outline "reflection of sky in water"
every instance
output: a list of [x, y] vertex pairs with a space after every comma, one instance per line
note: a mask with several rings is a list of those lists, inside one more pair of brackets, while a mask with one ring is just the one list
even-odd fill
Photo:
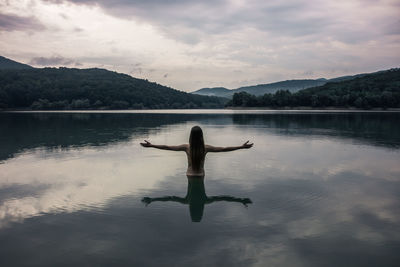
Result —
[[[174, 173], [176, 168], [183, 168], [175, 158], [179, 155], [157, 159], [157, 169], [152, 161], [152, 155], [159, 158], [159, 155], [152, 153], [143, 157], [141, 153], [141, 148], [137, 146], [139, 140], [98, 149], [88, 148], [72, 149], [68, 151], [50, 152], [40, 149], [30, 153], [26, 153], [1, 165], [1, 177], [0, 186], [5, 187], [9, 186], [20, 187], [26, 186], [31, 188], [31, 194], [28, 189], [25, 196], [18, 198], [3, 200], [0, 210], [0, 219], [15, 218], [22, 218], [40, 213], [60, 210], [69, 212], [87, 207], [101, 205], [111, 198], [116, 196], [134, 193], [140, 189], [153, 188], [156, 182], [164, 178], [164, 174]], [[41, 193], [35, 194], [39, 188]]]
[[[23, 264], [28, 262], [40, 265], [54, 265], [92, 263], [99, 265], [183, 265], [202, 266], [207, 265], [252, 266], [395, 266], [399, 259], [397, 252], [400, 247], [400, 179], [399, 150], [388, 146], [376, 146], [365, 142], [366, 138], [350, 138], [347, 132], [344, 139], [339, 132], [323, 135], [321, 130], [315, 135], [296, 134], [294, 128], [270, 128], [258, 121], [233, 124], [230, 116], [213, 118], [187, 119], [154, 127], [150, 126], [128, 138], [98, 146], [39, 146], [26, 149], [0, 163], [0, 239], [1, 243], [0, 262], [7, 266], [13, 263]], [[185, 196], [187, 187], [186, 170], [186, 157], [183, 153], [141, 148], [138, 144], [144, 137], [155, 143], [179, 144], [187, 141], [189, 132], [194, 123], [203, 126], [206, 143], [223, 146], [239, 144], [249, 139], [255, 143], [254, 149], [207, 155], [205, 189], [208, 196], [223, 195], [249, 198], [254, 202], [246, 208], [240, 203], [217, 202], [206, 206], [201, 223], [192, 223], [188, 206], [169, 202], [156, 202], [146, 207], [141, 201], [142, 197]], [[12, 257], [17, 253], [25, 257]], [[51, 255], [43, 258], [40, 253]]]

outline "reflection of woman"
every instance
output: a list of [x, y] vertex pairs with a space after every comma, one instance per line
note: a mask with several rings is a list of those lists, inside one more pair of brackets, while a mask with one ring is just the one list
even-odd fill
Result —
[[210, 204], [219, 201], [236, 202], [241, 203], [246, 206], [253, 202], [248, 198], [238, 198], [230, 196], [216, 196], [208, 197], [205, 192], [204, 181], [204, 177], [188, 176], [188, 187], [186, 196], [184, 198], [176, 196], [169, 196], [153, 198], [148, 197], [144, 197], [142, 200], [143, 203], [149, 204], [156, 201], [167, 202], [165, 201], [177, 202], [183, 204], [188, 204], [191, 218], [193, 222], [200, 222], [202, 218], [205, 204]]
[[188, 159], [188, 163], [187, 176], [204, 176], [204, 164], [206, 153], [211, 152], [225, 152], [232, 151], [240, 149], [246, 149], [250, 148], [254, 145], [248, 141], [241, 146], [223, 147], [217, 147], [209, 145], [205, 145], [204, 142], [202, 129], [198, 126], [194, 126], [191, 130], [189, 141], [189, 144], [184, 144], [175, 146], [159, 145], [154, 145], [146, 140], [140, 144], [144, 147], [152, 147], [160, 149], [178, 151], [185, 151]]

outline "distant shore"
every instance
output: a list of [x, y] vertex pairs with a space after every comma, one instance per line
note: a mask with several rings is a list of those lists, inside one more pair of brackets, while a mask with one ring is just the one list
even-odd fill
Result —
[[312, 111], [313, 110], [325, 110], [330, 111], [328, 110], [337, 111], [400, 111], [400, 108], [373, 108], [367, 109], [351, 107], [311, 107], [302, 106], [298, 107], [278, 107], [280, 108], [272, 107], [228, 107], [224, 109], [241, 110], [241, 109], [248, 110], [254, 110], [252, 109], [259, 110], [308, 110]]
[[283, 107], [279, 108], [263, 107], [225, 107], [227, 108], [205, 109], [52, 109], [44, 109], [40, 110], [34, 109], [0, 109], [0, 113], [15, 112], [22, 112], [33, 113], [37, 112], [50, 113], [76, 113], [83, 112], [88, 113], [92, 112], [99, 113], [114, 113], [118, 112], [135, 113], [158, 113], [167, 112], [167, 113], [187, 111], [194, 113], [197, 111], [204, 113], [216, 111], [220, 112], [239, 111], [263, 111], [280, 112], [278, 111], [287, 112], [297, 112], [295, 111], [304, 112], [400, 112], [400, 108], [375, 108], [371, 109], [351, 108], [344, 108], [322, 107], [318, 108], [310, 107]]

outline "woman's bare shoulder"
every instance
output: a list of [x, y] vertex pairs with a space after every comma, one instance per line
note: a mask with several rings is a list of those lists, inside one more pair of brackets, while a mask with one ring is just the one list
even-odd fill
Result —
[[205, 152], [213, 151], [216, 147], [211, 145], [205, 144]]

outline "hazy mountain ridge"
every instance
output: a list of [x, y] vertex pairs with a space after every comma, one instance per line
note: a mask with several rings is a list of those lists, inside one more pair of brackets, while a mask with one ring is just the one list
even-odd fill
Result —
[[[349, 80], [366, 75], [369, 73], [359, 74], [346, 76], [342, 76], [330, 79], [321, 78], [317, 79], [298, 79], [281, 81], [272, 83], [255, 85], [249, 86], [245, 86], [234, 89], [228, 89], [223, 87], [205, 88], [200, 89], [193, 92], [191, 94], [205, 95], [209, 95], [228, 98], [232, 97], [234, 93], [245, 92], [254, 95], [259, 96], [263, 95], [267, 93], [274, 93], [280, 90], [287, 90], [293, 93], [305, 89], [324, 85], [330, 82], [337, 82]], [[379, 72], [373, 72], [378, 74]]]
[[211, 88], [203, 88], [191, 93], [194, 94], [210, 96], [227, 97], [233, 95], [232, 90], [222, 87], [215, 87]]
[[304, 89], [321, 85], [325, 84], [327, 80], [315, 79], [317, 80], [309, 79], [303, 79], [301, 80], [289, 80], [283, 81], [267, 84], [262, 84], [253, 86], [249, 86], [241, 87], [235, 90], [235, 93], [244, 91], [256, 95], [262, 95], [266, 93], [273, 93], [279, 90], [288, 90], [294, 92]]

